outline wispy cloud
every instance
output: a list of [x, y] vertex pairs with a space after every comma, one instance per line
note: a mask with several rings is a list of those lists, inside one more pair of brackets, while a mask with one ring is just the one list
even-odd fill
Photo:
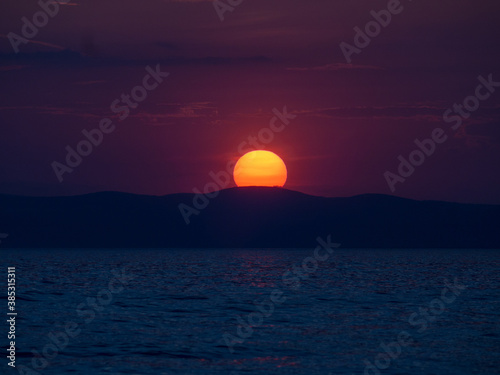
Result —
[[358, 65], [342, 63], [334, 63], [332, 64], [328, 64], [320, 66], [310, 67], [293, 67], [287, 68], [287, 70], [298, 71], [328, 71], [351, 70], [384, 70], [383, 68], [371, 65]]
[[[41, 41], [37, 40], [29, 40], [28, 38], [27, 43], [29, 43], [39, 45], [47, 47], [52, 48], [59, 50], [63, 50], [66, 49], [62, 46], [51, 43]], [[8, 39], [8, 36], [4, 34], [0, 34], [0, 37], [7, 39]], [[65, 4], [68, 5], [72, 5], [70, 4]]]
[[4, 71], [17, 70], [22, 69], [26, 67], [26, 65], [12, 65], [8, 66], [0, 66], [0, 71]]
[[74, 82], [75, 85], [92, 85], [101, 83], [105, 83], [107, 81], [103, 80], [95, 80], [93, 81], [84, 81]]
[[[5, 65], [51, 65], [56, 64], [70, 66], [144, 66], [152, 62], [148, 60], [139, 59], [137, 60], [128, 59], [104, 58], [86, 56], [78, 52], [53, 45], [62, 51], [39, 52], [31, 53], [17, 53], [0, 54], [0, 66]], [[155, 60], [155, 62], [165, 66], [173, 66], [178, 65], [182, 66], [193, 65], [204, 65], [208, 66], [225, 65], [242, 65], [250, 63], [254, 63], [258, 64], [271, 62], [272, 60], [265, 56], [231, 57], [218, 57], [214, 56], [198, 57], [174, 56]]]
[[188, 103], [162, 103], [158, 105], [163, 109], [159, 112], [138, 112], [130, 116], [148, 124], [154, 126], [171, 125], [174, 120], [186, 120], [195, 121], [202, 120], [203, 124], [213, 125], [219, 123], [219, 114], [218, 109], [212, 102], [192, 102]]
[[[443, 123], [443, 114], [449, 106], [439, 103], [434, 104], [426, 103], [416, 103], [414, 104], [402, 104], [390, 106], [362, 106], [340, 107], [316, 108], [300, 110], [296, 112], [302, 116], [306, 116], [337, 119], [335, 118], [352, 119], [369, 119], [418, 120], [429, 122], [434, 122]], [[469, 120], [469, 124], [477, 124], [486, 122], [491, 122], [492, 118], [500, 119], [500, 114], [497, 108], [493, 107], [484, 107], [482, 110], [482, 116], [478, 116], [474, 119]]]

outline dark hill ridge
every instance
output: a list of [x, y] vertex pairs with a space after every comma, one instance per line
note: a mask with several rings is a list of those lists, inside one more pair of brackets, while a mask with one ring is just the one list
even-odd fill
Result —
[[187, 226], [177, 206], [184, 204], [193, 207], [194, 194], [177, 194], [159, 197], [108, 192], [69, 197], [28, 197], [0, 195], [0, 232], [10, 234], [1, 247], [62, 248], [135, 248], [170, 247], [182, 248], [260, 247], [314, 247], [316, 237], [331, 235], [334, 242], [341, 243], [342, 248], [500, 248], [500, 206], [463, 204], [432, 201], [417, 201], [383, 195], [363, 195], [346, 198], [322, 198], [280, 188], [233, 188], [221, 191], [217, 197], [210, 199], [207, 207], [189, 218], [191, 223]]

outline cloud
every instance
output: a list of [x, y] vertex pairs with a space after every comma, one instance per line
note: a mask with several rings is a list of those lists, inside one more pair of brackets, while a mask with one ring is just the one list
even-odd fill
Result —
[[25, 65], [10, 65], [5, 66], [0, 66], [0, 72], [3, 71], [17, 70], [22, 69], [26, 67]]
[[95, 108], [95, 111], [90, 109], [87, 107], [83, 108], [73, 107], [47, 106], [0, 106], [0, 111], [18, 111], [24, 113], [31, 111], [40, 115], [64, 116], [95, 119], [96, 118], [102, 118], [102, 116], [98, 115], [97, 112], [100, 108]]
[[166, 49], [172, 51], [180, 51], [181, 49], [179, 46], [173, 43], [161, 41], [156, 43], [158, 46]]
[[206, 2], [212, 2], [215, 0], [162, 0], [167, 3], [172, 2], [182, 2], [189, 3]]
[[298, 71], [328, 71], [351, 70], [384, 70], [383, 68], [375, 66], [369, 65], [357, 65], [341, 63], [335, 63], [331, 64], [328, 64], [320, 66], [312, 67], [297, 67], [287, 68], [287, 70]]
[[500, 142], [500, 122], [493, 123], [489, 122], [491, 123], [473, 124], [467, 125], [465, 128], [465, 135], [472, 137], [488, 138], [490, 140], [496, 142]]
[[207, 124], [214, 125], [219, 123], [219, 112], [217, 107], [211, 102], [191, 102], [187, 103], [160, 103], [159, 106], [163, 107], [160, 113], [145, 112], [138, 112], [131, 115], [130, 117], [135, 118], [150, 125], [156, 126], [167, 125], [171, 125], [173, 120], [186, 120], [190, 121], [190, 122], [202, 120], [201, 123], [206, 125]]
[[418, 104], [414, 105], [376, 106], [329, 107], [330, 108], [318, 108], [299, 111], [300, 115], [316, 117], [329, 118], [358, 119], [409, 119], [430, 121], [433, 122], [442, 121], [443, 112], [447, 108], [441, 107], [424, 106]]
[[196, 58], [180, 56], [153, 60], [139, 60], [108, 58], [85, 56], [83, 54], [67, 49], [60, 51], [55, 51], [45, 52], [0, 54], [0, 66], [25, 65], [77, 66], [144, 66], [154, 63], [159, 63], [164, 66], [183, 65], [242, 65], [250, 63], [255, 63], [259, 64], [271, 62], [270, 58], [263, 56], [254, 56], [234, 58], [235, 57], [217, 57], [211, 56]]
[[[306, 116], [326, 118], [363, 119], [421, 120], [420, 121], [441, 123], [446, 125], [443, 120], [443, 114], [450, 107], [440, 102], [435, 104], [429, 103], [400, 104], [391, 106], [362, 106], [340, 107], [314, 108], [295, 112], [302, 116]], [[497, 108], [493, 107], [485, 107], [481, 109], [482, 113], [473, 119], [468, 120], [469, 124], [483, 124], [490, 121], [497, 118], [500, 122], [500, 114]]]
[[77, 85], [81, 85], [85, 86], [88, 85], [92, 85], [101, 83], [105, 83], [107, 81], [103, 80], [94, 80], [92, 81], [84, 81], [74, 82], [73, 84]]
[[[27, 43], [35, 44], [47, 47], [52, 48], [59, 50], [64, 50], [64, 47], [54, 44], [41, 41], [27, 39]], [[8, 39], [8, 36], [4, 34], [0, 34], [0, 37], [7, 39]], [[72, 5], [70, 4], [65, 4], [68, 5]]]

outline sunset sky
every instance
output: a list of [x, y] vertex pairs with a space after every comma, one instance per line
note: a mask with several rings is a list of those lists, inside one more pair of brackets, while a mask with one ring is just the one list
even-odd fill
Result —
[[[212, 181], [208, 173], [225, 170], [228, 162], [241, 156], [238, 145], [268, 127], [276, 112], [286, 110], [295, 116], [264, 148], [276, 153], [285, 161], [289, 175], [285, 188], [321, 196], [349, 196], [367, 193], [393, 194], [410, 198], [500, 204], [500, 87], [455, 131], [443, 119], [443, 113], [476, 92], [479, 75], [500, 82], [499, 4], [493, 1], [427, 0], [401, 1], [402, 8], [361, 53], [352, 55], [352, 64], [348, 64], [339, 46], [342, 41], [353, 45], [355, 29], [374, 19], [369, 12], [387, 9], [387, 1], [359, 0], [244, 0], [220, 20], [212, 1], [180, 0], [73, 0], [61, 8], [16, 54], [7, 36], [12, 32], [22, 36], [22, 16], [31, 20], [41, 9], [36, 1], [4, 0], [0, 6], [0, 193], [31, 195], [69, 195], [111, 190], [140, 194], [159, 195], [192, 191]], [[385, 171], [397, 172], [399, 155], [406, 157], [416, 148], [413, 140], [427, 138], [440, 126], [450, 137], [392, 193], [384, 177]], [[109, 117], [117, 127], [59, 183], [51, 165], [55, 161], [64, 163], [68, 145], [74, 148], [83, 138], [82, 131], [98, 128], [101, 120]], [[169, 73], [123, 121], [110, 109], [111, 103], [143, 82], [148, 66], [153, 70], [159, 65], [162, 72]]]

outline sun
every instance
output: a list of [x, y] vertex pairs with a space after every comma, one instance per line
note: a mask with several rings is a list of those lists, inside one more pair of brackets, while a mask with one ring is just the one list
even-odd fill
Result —
[[285, 164], [281, 158], [273, 152], [261, 150], [247, 152], [239, 159], [235, 166], [233, 174], [235, 183], [238, 187], [251, 186], [256, 186], [283, 187], [287, 178], [287, 170]]

